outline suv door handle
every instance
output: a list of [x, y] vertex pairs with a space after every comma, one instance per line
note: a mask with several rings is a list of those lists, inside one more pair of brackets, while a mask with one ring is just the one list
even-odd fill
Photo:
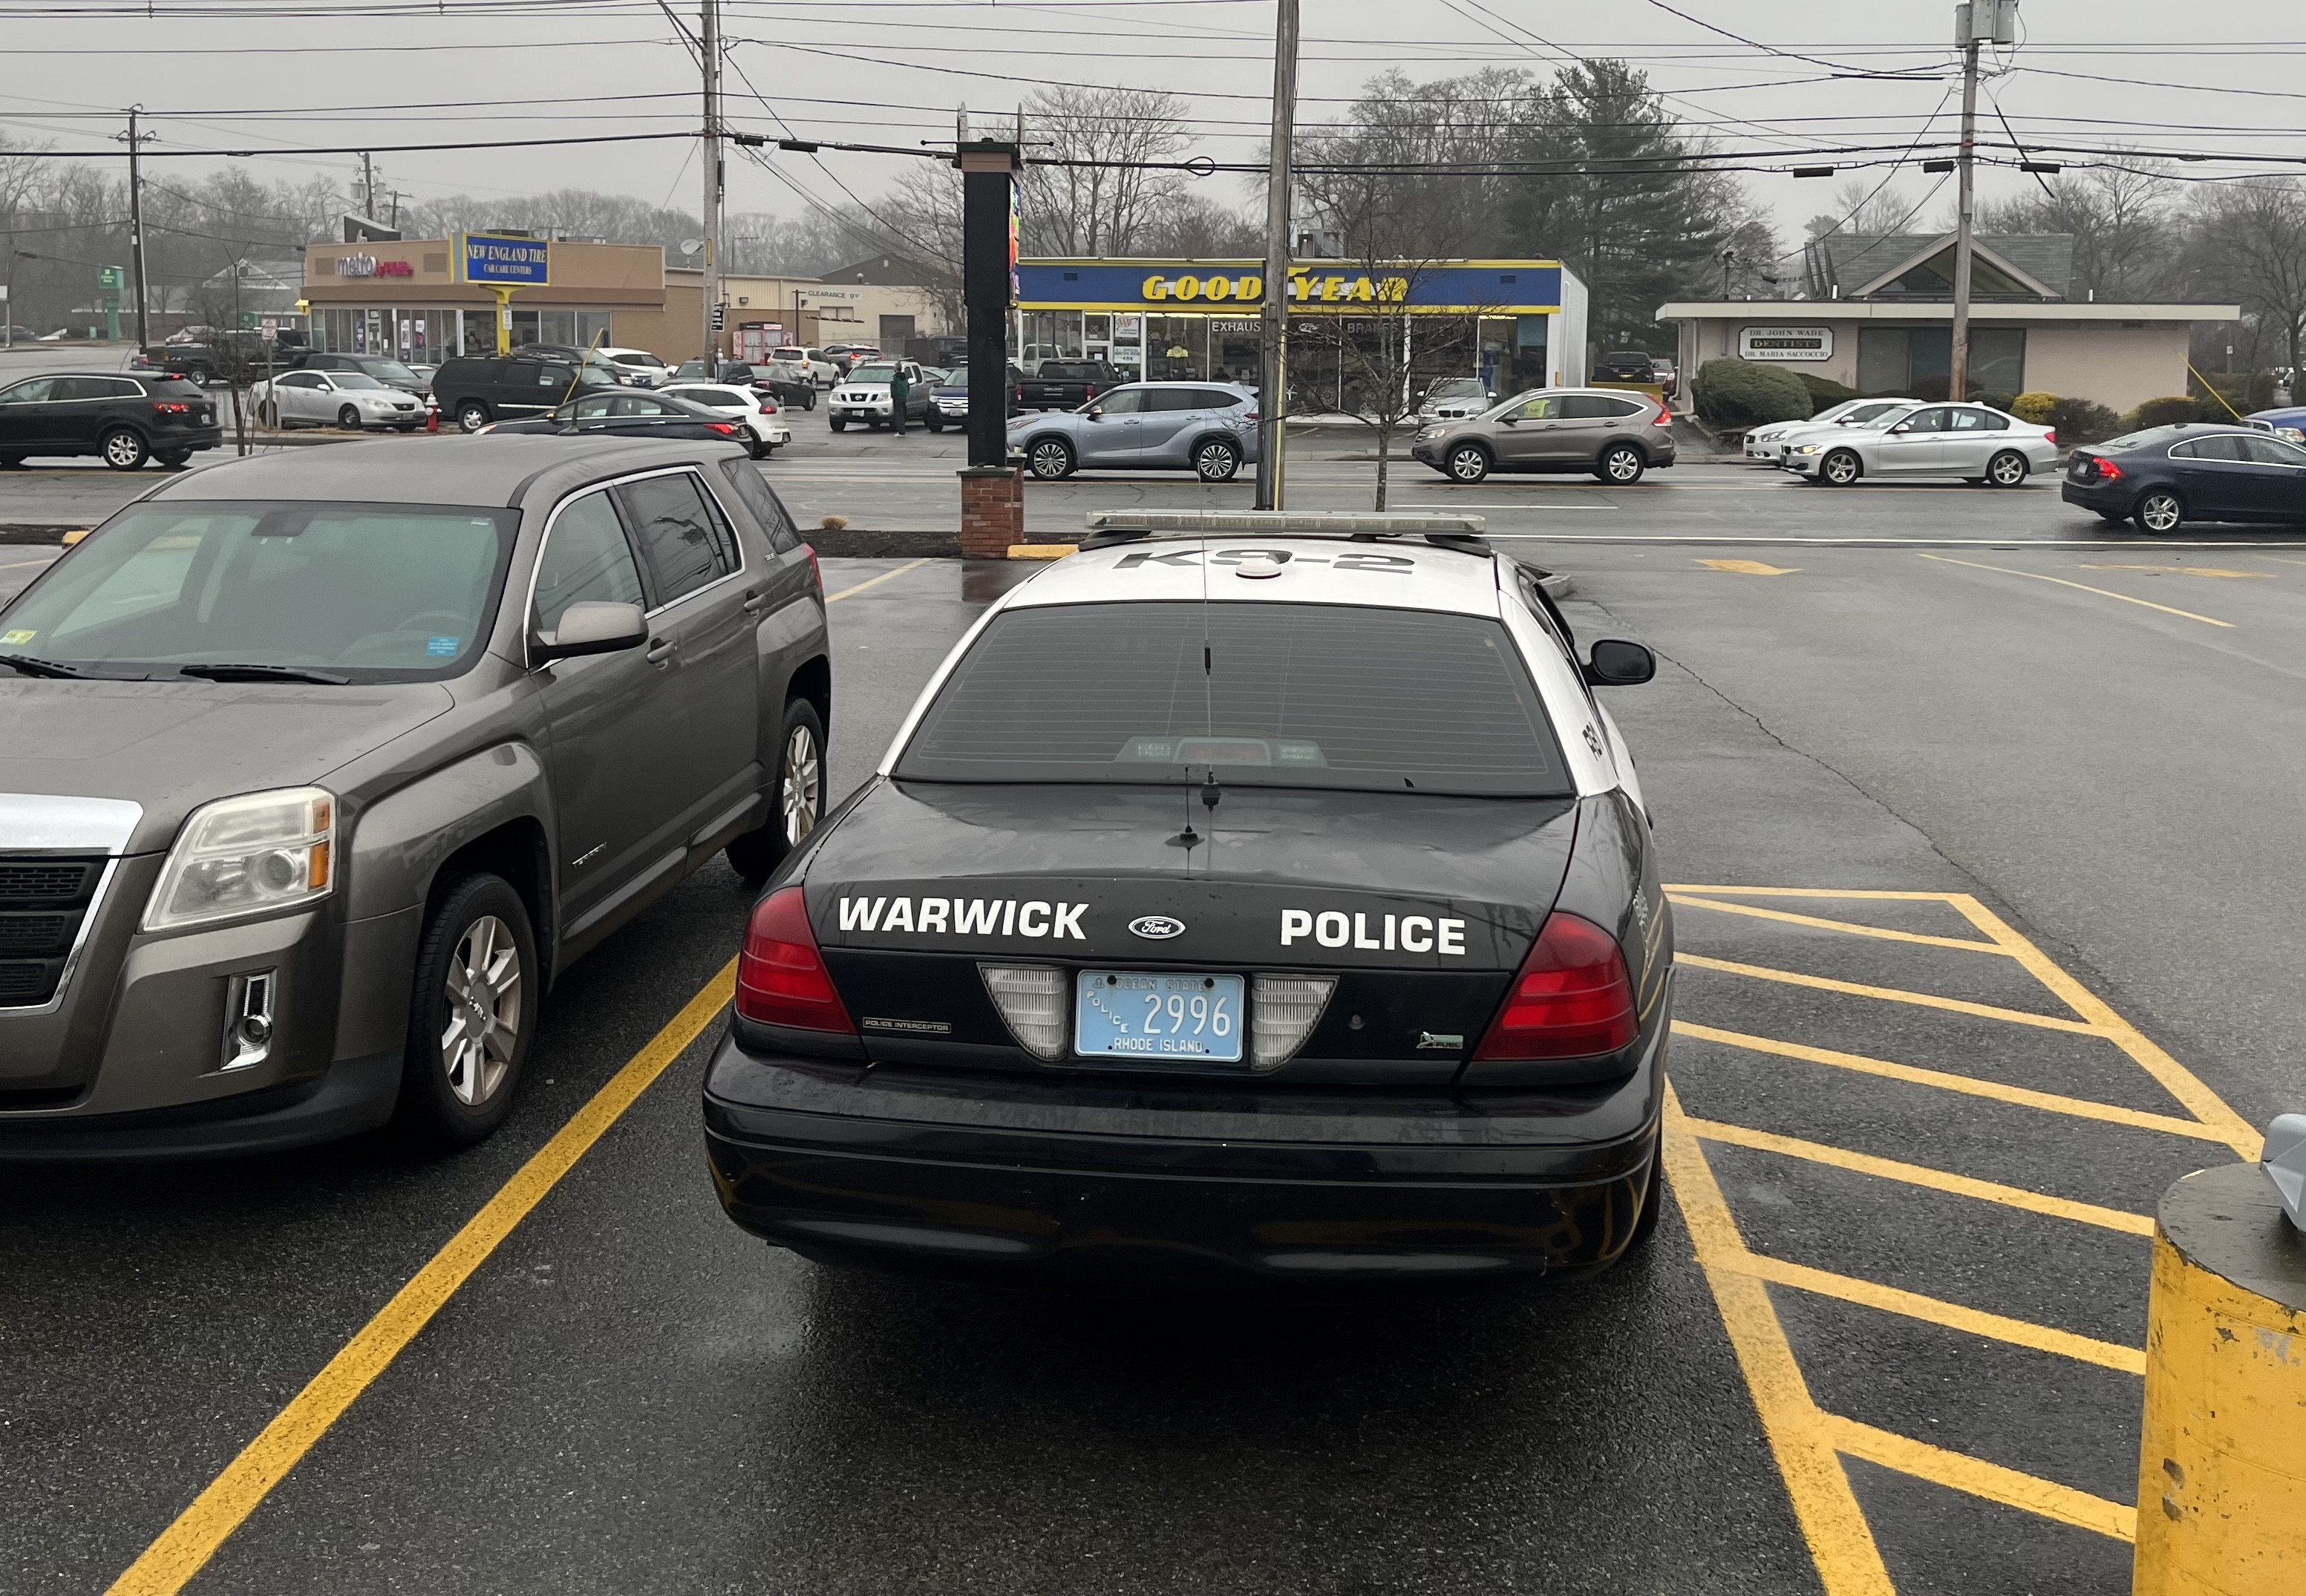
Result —
[[675, 652], [676, 644], [671, 638], [651, 639], [645, 653], [645, 658], [648, 663], [661, 667], [670, 662]]
[[743, 602], [743, 610], [749, 614], [759, 614], [770, 606], [773, 597], [766, 589], [749, 591]]

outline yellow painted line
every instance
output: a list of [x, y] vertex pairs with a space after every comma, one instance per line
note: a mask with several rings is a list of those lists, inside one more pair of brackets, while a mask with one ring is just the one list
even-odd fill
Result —
[[2248, 1162], [2259, 1159], [2264, 1138], [2213, 1089], [2136, 1028], [2133, 1025], [1976, 899], [1962, 894], [1954, 905], [1977, 927], [1990, 936], [2049, 990], [2136, 1062], [2183, 1106]]
[[2208, 578], [2250, 578], [2273, 579], [2274, 574], [2229, 568], [2146, 564], [2082, 562], [2080, 568], [2114, 570], [2127, 570], [2189, 575]]
[[2006, 1022], [2088, 1035], [2100, 1034], [2097, 1027], [2082, 1020], [2031, 1012], [1901, 988], [1878, 986], [1769, 967], [1752, 965], [1688, 953], [1677, 953], [1676, 963], [1811, 988], [1943, 1010]]
[[1733, 1266], [1748, 1254], [1701, 1148], [1687, 1128], [1670, 1083], [1665, 1088], [1662, 1158], [1667, 1176], [1694, 1242], [1695, 1257], [1706, 1276], [1826, 1596], [1896, 1596], [1889, 1574], [1762, 1280]]
[[1822, 1429], [1841, 1452], [1903, 1473], [2123, 1541], [2135, 1541], [2136, 1509], [2071, 1488], [1835, 1415], [1822, 1415]]
[[197, 1574], [235, 1531], [639, 1096], [718, 1015], [732, 994], [736, 962], [733, 959], [567, 1122], [311, 1380], [110, 1586], [106, 1596], [172, 1596]]
[[2008, 951], [1995, 943], [1913, 933], [1843, 920], [1810, 916], [1753, 905], [1731, 903], [1668, 890], [1669, 900], [1678, 906], [1707, 909], [1884, 940], [2000, 954]]
[[2192, 1120], [2138, 1110], [1875, 1058], [1675, 1020], [1674, 1034], [1749, 1050], [1922, 1085], [2066, 1115], [2215, 1142], [2226, 1140], [2219, 1131]]
[[828, 596], [826, 603], [842, 600], [903, 575], [929, 562], [927, 557], [915, 559]]
[[1077, 545], [1066, 543], [1015, 543], [1007, 546], [1006, 558], [1012, 559], [1031, 559], [1048, 560], [1064, 558], [1077, 552]]
[[2144, 1351], [1968, 1307], [1863, 1279], [1749, 1252], [1743, 1259], [1724, 1265], [1766, 1281], [1988, 1338], [2143, 1377], [2145, 1367]]
[[2157, 603], [2128, 595], [2042, 574], [1922, 552], [1917, 554], [1918, 558], [2048, 582], [2231, 630], [2233, 623]]
[[1778, 568], [1758, 560], [1741, 559], [1698, 559], [1696, 563], [1717, 571], [1769, 576], [1796, 574], [1801, 568]]
[[1690, 1118], [1685, 1122], [1691, 1133], [1707, 1140], [1726, 1143], [2021, 1209], [2131, 1234], [2151, 1237], [2156, 1221], [2150, 1216], [2051, 1196], [2020, 1188], [1738, 1125]]
[[1716, 895], [1923, 901], [1952, 903], [1960, 894], [1934, 891], [1832, 889], [1825, 888], [1684, 883], [1664, 883], [1664, 892]]

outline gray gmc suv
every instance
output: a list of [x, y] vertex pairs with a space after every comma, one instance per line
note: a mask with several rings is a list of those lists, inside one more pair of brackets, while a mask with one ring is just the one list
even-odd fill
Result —
[[0, 610], [0, 1158], [236, 1152], [317, 1141], [399, 1121], [425, 1141], [453, 1148], [488, 1136], [509, 1111], [547, 987], [574, 960], [722, 849], [746, 879], [762, 881], [822, 813], [830, 686], [823, 591], [813, 554], [743, 453], [722, 444], [508, 436], [441, 447], [392, 440], [227, 463], [169, 480], [111, 517]]

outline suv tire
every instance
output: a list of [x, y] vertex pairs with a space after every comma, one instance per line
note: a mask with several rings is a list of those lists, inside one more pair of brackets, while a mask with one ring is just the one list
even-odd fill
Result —
[[476, 1144], [494, 1132], [510, 1112], [534, 1031], [542, 980], [529, 911], [518, 893], [501, 876], [475, 873], [454, 881], [439, 896], [426, 921], [415, 960], [408, 1035], [397, 1118], [403, 1131], [431, 1150], [453, 1151]]
[[1198, 444], [1193, 452], [1193, 463], [1197, 476], [1205, 482], [1221, 482], [1232, 480], [1237, 474], [1241, 462], [1241, 451], [1234, 442], [1223, 439], [1209, 439]]
[[840, 415], [834, 415], [829, 419], [830, 430], [836, 433], [845, 431], [846, 422], [845, 418]]
[[1077, 468], [1077, 459], [1072, 446], [1061, 438], [1045, 438], [1032, 441], [1028, 449], [1028, 457], [1031, 474], [1038, 480], [1057, 480], [1071, 476]]
[[1468, 485], [1482, 482], [1490, 473], [1493, 464], [1489, 449], [1478, 444], [1470, 442], [1453, 446], [1447, 458], [1445, 472], [1453, 481]]
[[156, 452], [153, 457], [160, 465], [170, 468], [179, 468], [188, 463], [193, 451], [190, 449], [171, 449]]
[[825, 812], [825, 741], [823, 722], [812, 703], [798, 697], [788, 702], [779, 735], [777, 785], [770, 796], [772, 816], [764, 825], [731, 840], [723, 849], [731, 866], [748, 886], [757, 887], [766, 881], [789, 853], [814, 831]]
[[490, 423], [491, 417], [488, 406], [478, 401], [465, 401], [457, 411], [457, 425], [462, 431], [467, 434], [476, 433]]
[[124, 472], [140, 469], [149, 457], [149, 448], [141, 434], [128, 427], [115, 427], [106, 431], [99, 441], [99, 452], [106, 465], [112, 469]]
[[1646, 468], [1646, 459], [1638, 447], [1626, 441], [1619, 441], [1605, 448], [1598, 459], [1594, 470], [1595, 475], [1605, 483], [1617, 486], [1631, 486], [1640, 482]]

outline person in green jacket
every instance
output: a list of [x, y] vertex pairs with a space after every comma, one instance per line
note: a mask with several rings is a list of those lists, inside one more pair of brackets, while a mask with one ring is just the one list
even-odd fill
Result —
[[893, 403], [892, 422], [895, 433], [901, 435], [906, 431], [906, 413], [910, 387], [904, 367], [901, 364], [895, 368], [890, 382], [890, 390]]

